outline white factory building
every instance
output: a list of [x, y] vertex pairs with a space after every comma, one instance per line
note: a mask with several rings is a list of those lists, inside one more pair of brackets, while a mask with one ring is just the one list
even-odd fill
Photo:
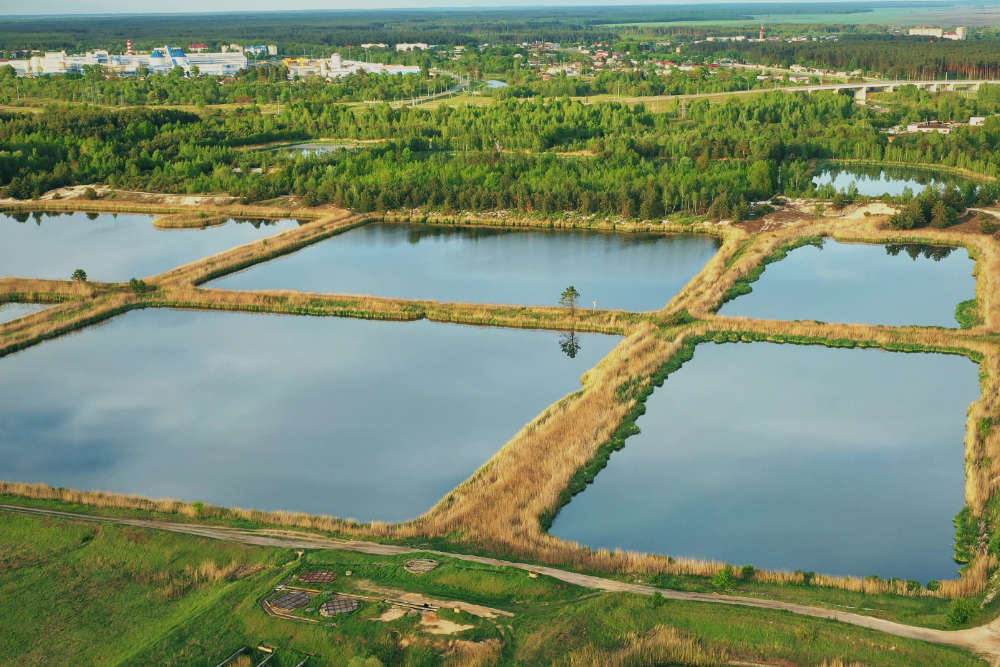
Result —
[[957, 41], [963, 41], [967, 39], [968, 29], [964, 26], [958, 26], [954, 32], [945, 32], [943, 28], [939, 27], [917, 27], [911, 28], [906, 32], [910, 36], [918, 36], [947, 39]]
[[190, 73], [192, 67], [197, 67], [201, 75], [225, 76], [234, 74], [247, 66], [248, 61], [244, 53], [186, 53], [179, 47], [164, 46], [153, 49], [149, 54], [136, 54], [114, 55], [104, 50], [90, 51], [83, 54], [68, 54], [64, 51], [50, 52], [24, 60], [0, 61], [0, 67], [11, 64], [19, 75], [35, 75], [64, 74], [70, 72], [81, 72], [88, 66], [99, 66], [108, 73], [134, 74], [144, 67], [152, 73], [167, 73], [180, 66], [186, 73]]
[[326, 78], [338, 78], [356, 74], [362, 71], [372, 74], [420, 74], [420, 66], [386, 64], [342, 59], [340, 54], [335, 53], [328, 59], [285, 58], [284, 63], [289, 68], [289, 77], [300, 76], [298, 77], [319, 76]]

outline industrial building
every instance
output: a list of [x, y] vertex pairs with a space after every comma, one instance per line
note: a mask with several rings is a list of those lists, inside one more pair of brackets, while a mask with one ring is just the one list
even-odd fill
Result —
[[963, 41], [967, 39], [967, 27], [963, 26], [958, 26], [954, 32], [946, 33], [942, 27], [919, 27], [911, 28], [906, 32], [910, 36], [920, 36], [945, 39], [959, 41]]
[[356, 74], [362, 71], [373, 74], [420, 74], [420, 66], [397, 65], [349, 60], [343, 59], [339, 53], [334, 53], [327, 59], [287, 58], [282, 61], [289, 70], [289, 77], [300, 76], [298, 77], [318, 76], [326, 78], [337, 78]]
[[105, 50], [89, 51], [83, 54], [68, 54], [64, 51], [54, 51], [20, 60], [0, 61], [0, 66], [11, 65], [19, 75], [44, 75], [83, 72], [85, 67], [98, 66], [107, 73], [123, 75], [135, 74], [144, 68], [153, 73], [168, 73], [178, 66], [188, 73], [196, 66], [200, 74], [212, 76], [226, 76], [234, 74], [247, 66], [248, 60], [242, 52], [232, 53], [208, 53], [204, 52], [186, 53], [180, 48], [166, 45], [153, 49], [149, 54], [131, 53], [131, 46], [124, 55], [111, 54]]

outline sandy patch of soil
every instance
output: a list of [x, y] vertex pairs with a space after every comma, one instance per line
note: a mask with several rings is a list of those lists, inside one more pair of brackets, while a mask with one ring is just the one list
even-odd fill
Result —
[[426, 604], [435, 607], [451, 608], [469, 613], [479, 617], [491, 619], [500, 616], [515, 616], [510, 612], [462, 601], [444, 600], [429, 598], [417, 593], [408, 592], [379, 586], [369, 581], [359, 580], [357, 584], [359, 588], [385, 597], [414, 605], [422, 606]]
[[440, 618], [436, 612], [423, 612], [421, 615], [421, 629], [429, 634], [444, 635], [455, 634], [474, 627], [473, 625], [464, 625], [456, 623], [452, 621]]

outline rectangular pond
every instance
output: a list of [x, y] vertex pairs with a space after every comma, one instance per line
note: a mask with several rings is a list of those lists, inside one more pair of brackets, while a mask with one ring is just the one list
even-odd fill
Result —
[[0, 276], [12, 276], [68, 280], [76, 269], [84, 269], [90, 280], [116, 282], [157, 274], [175, 267], [256, 239], [298, 226], [298, 222], [291, 220], [242, 221], [232, 220], [224, 224], [200, 229], [158, 229], [151, 224], [154, 216], [141, 214], [49, 213], [0, 213]]
[[718, 241], [707, 236], [670, 236], [659, 234], [617, 234], [581, 231], [518, 231], [484, 228], [372, 223], [312, 245], [294, 253], [212, 282], [210, 286], [233, 289], [283, 289], [444, 301], [539, 305], [555, 305], [566, 285], [573, 284], [582, 295], [580, 303], [587, 307], [640, 311], [662, 309], [717, 251]]
[[46, 305], [23, 303], [14, 303], [6, 302], [0, 304], [0, 324], [11, 321], [42, 310], [51, 306]]
[[0, 478], [269, 510], [286, 509], [361, 519], [406, 520], [422, 514], [487, 460], [522, 427], [553, 402], [580, 387], [580, 376], [607, 354], [619, 339], [611, 336], [576, 335], [581, 348], [573, 359], [563, 355], [558, 332], [479, 328], [421, 322], [377, 322], [347, 319], [151, 310], [129, 312], [102, 325], [0, 359]]
[[955, 310], [958, 303], [975, 297], [974, 264], [965, 248], [951, 248], [913, 244], [888, 246], [840, 243], [827, 238], [820, 247], [809, 245], [791, 251], [785, 259], [768, 265], [759, 280], [753, 283], [751, 292], [723, 305], [719, 314], [765, 319], [810, 320], [833, 322], [956, 327]]
[[967, 408], [979, 395], [978, 366], [960, 356], [754, 343], [698, 345], [694, 357], [649, 396], [646, 413], [636, 422], [642, 432], [629, 438], [591, 485], [560, 511], [551, 529], [552, 534], [596, 548], [620, 548], [778, 569], [814, 571], [830, 574], [911, 578], [923, 581], [955, 577], [958, 568], [952, 560], [953, 517], [964, 504], [964, 433]]

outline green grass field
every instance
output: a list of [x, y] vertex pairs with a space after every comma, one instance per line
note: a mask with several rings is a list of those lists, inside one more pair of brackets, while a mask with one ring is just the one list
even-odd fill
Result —
[[[4, 513], [0, 518], [0, 616], [0, 664], [215, 664], [243, 646], [271, 645], [279, 651], [269, 664], [295, 665], [308, 656], [310, 665], [563, 664], [714, 664], [727, 661], [764, 661], [788, 665], [817, 664], [834, 659], [880, 665], [964, 665], [983, 664], [962, 652], [837, 623], [776, 612], [663, 600], [628, 594], [602, 594], [544, 577], [532, 578], [525, 572], [436, 557], [440, 567], [424, 575], [410, 575], [401, 565], [412, 556], [374, 556], [342, 551], [309, 551], [301, 559], [291, 550], [255, 547], [138, 528]], [[266, 616], [257, 601], [297, 572], [316, 566], [335, 570], [339, 578], [323, 587], [339, 591], [393, 590], [485, 605], [514, 615], [485, 619], [443, 608], [440, 618], [471, 627], [455, 635], [431, 635], [421, 629], [419, 618], [408, 614], [387, 622], [369, 620], [389, 608], [384, 603], [366, 602], [352, 615], [335, 619], [336, 625], [310, 624]]]

